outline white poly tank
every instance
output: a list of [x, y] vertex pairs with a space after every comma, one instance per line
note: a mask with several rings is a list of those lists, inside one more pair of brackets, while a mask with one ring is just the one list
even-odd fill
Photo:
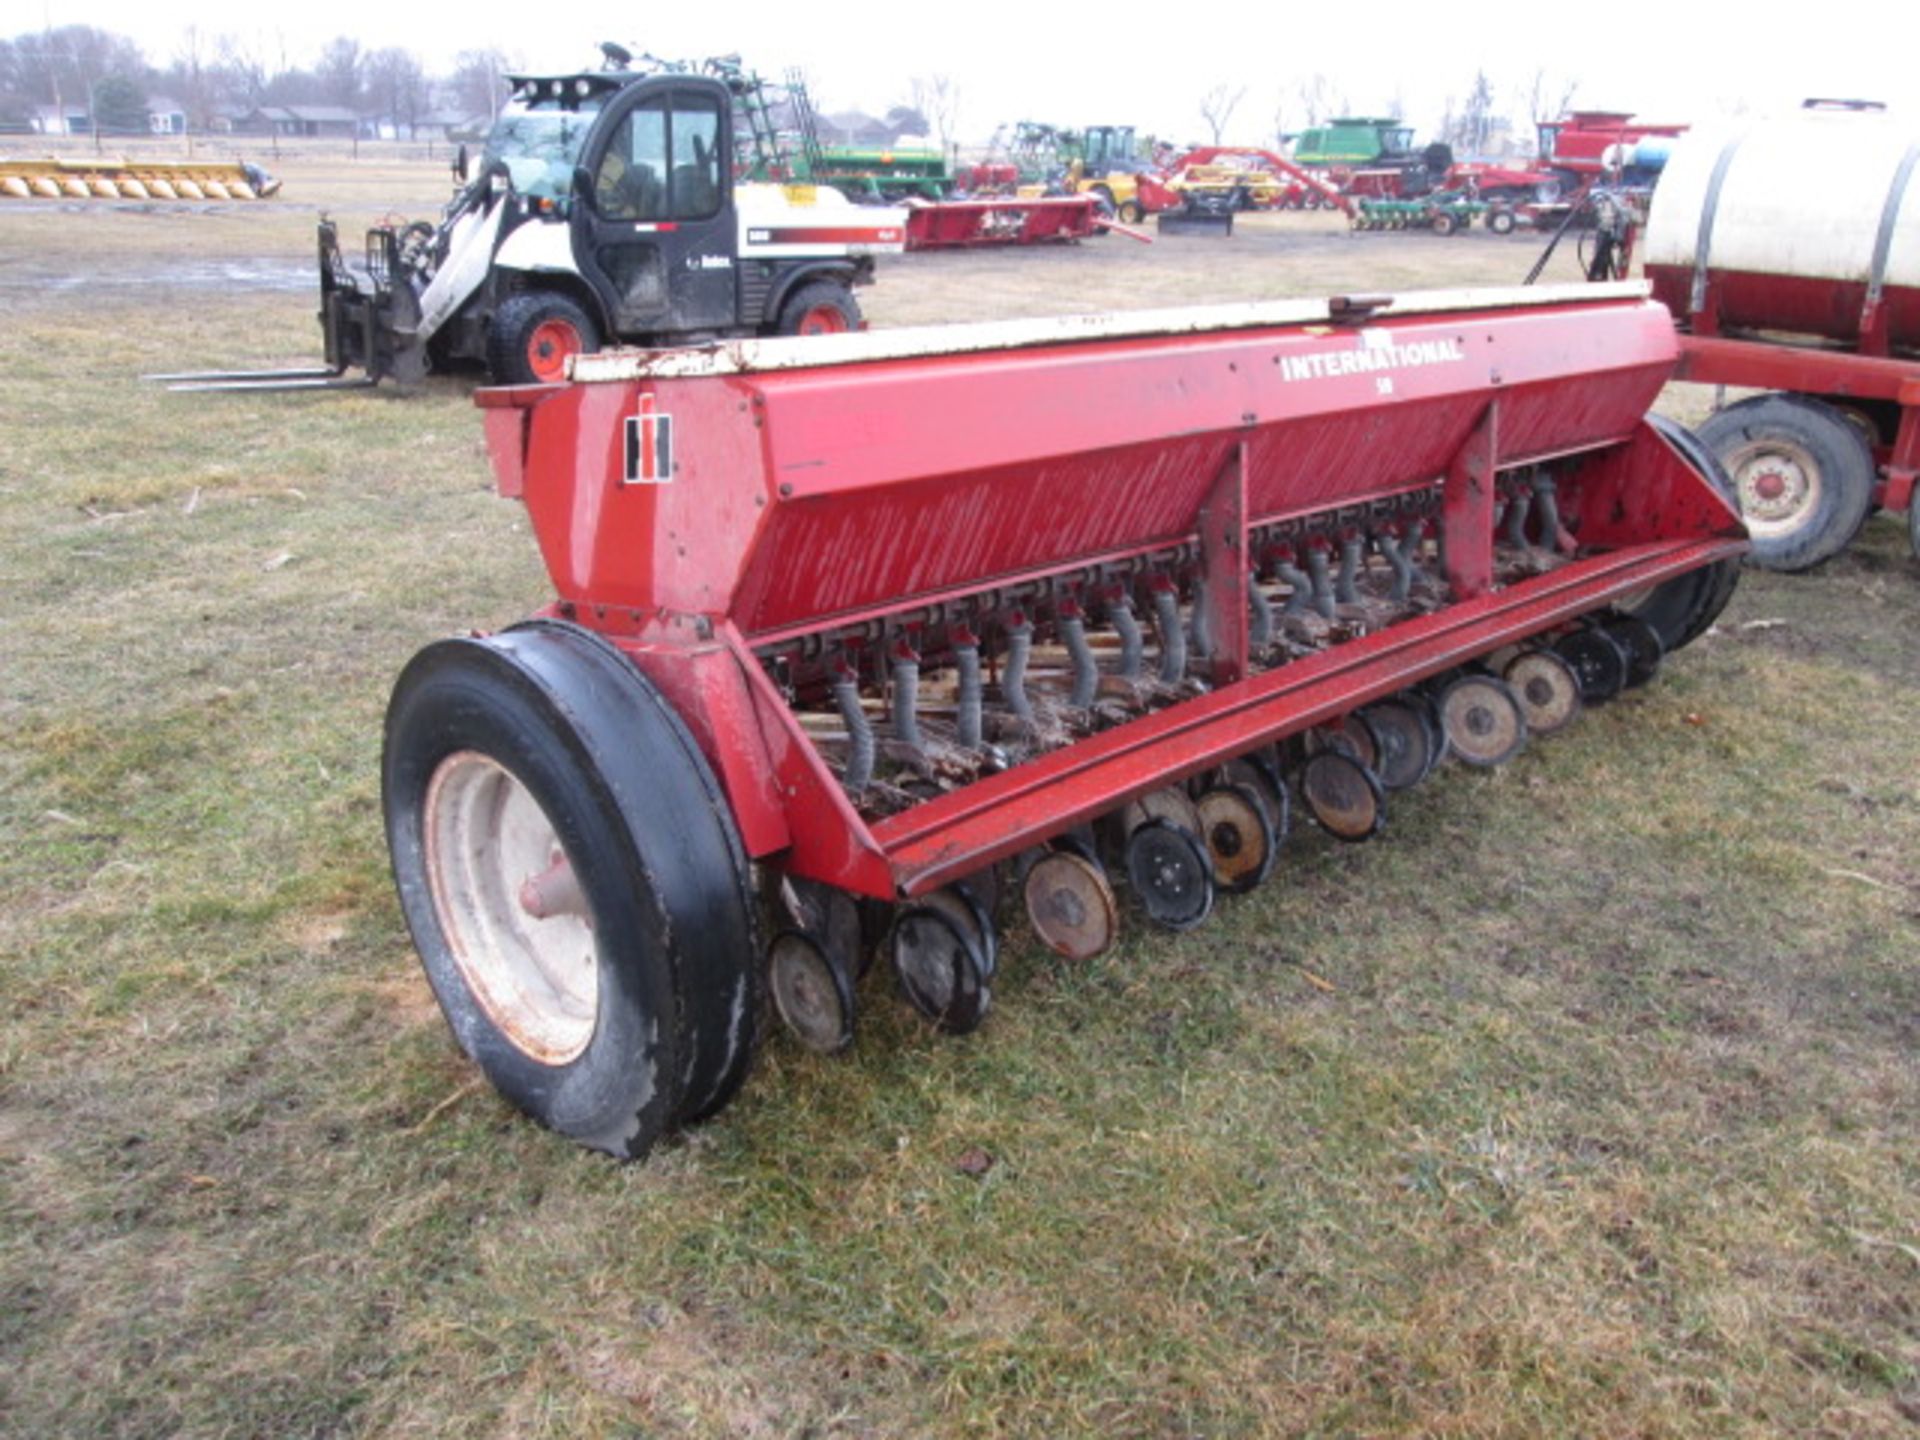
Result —
[[[1841, 340], [1875, 352], [1920, 349], [1920, 131], [1911, 121], [1876, 111], [1821, 107], [1774, 118], [1691, 132], [1676, 142], [1652, 198], [1642, 255], [1656, 296], [1699, 334], [1751, 329]], [[1872, 303], [1878, 321], [1863, 335], [1863, 319]]]

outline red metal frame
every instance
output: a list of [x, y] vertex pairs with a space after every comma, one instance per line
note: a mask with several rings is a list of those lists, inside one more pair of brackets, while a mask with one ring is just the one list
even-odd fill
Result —
[[1900, 420], [1892, 443], [1874, 447], [1876, 461], [1883, 471], [1876, 485], [1875, 504], [1897, 511], [1911, 505], [1920, 472], [1920, 362], [1773, 342], [1725, 338], [1708, 335], [1683, 335], [1675, 380], [1785, 391], [1842, 401], [1849, 399], [1891, 402], [1900, 407]]
[[[1563, 623], [1630, 591], [1742, 550], [1739, 519], [1641, 418], [1673, 367], [1676, 338], [1663, 308], [1621, 297], [1379, 316], [1370, 323], [1192, 327], [1073, 343], [1065, 321], [1054, 342], [962, 352], [881, 352], [858, 337], [772, 344], [765, 353], [841, 363], [717, 363], [710, 373], [480, 392], [502, 491], [523, 495], [564, 616], [610, 636], [667, 695], [714, 766], [750, 854], [876, 897], [918, 894], [1171, 781], [1358, 706], [1497, 646]], [[827, 633], [898, 637], [957, 599], [992, 612], [1000, 596], [1158, 553], [1186, 557], [1206, 583], [1215, 647], [1210, 690], [869, 824], [855, 810], [769, 669], [771, 655]], [[1274, 669], [1252, 670], [1245, 597], [1252, 533], [1435, 493], [1453, 604]], [[1555, 569], [1501, 588], [1493, 570], [1494, 505], [1505, 476], [1552, 461], [1567, 523], [1585, 548]], [[666, 483], [625, 483], [625, 420], [643, 412], [671, 420], [675, 451]]]
[[1094, 234], [1097, 201], [1091, 194], [1025, 199], [1002, 197], [950, 200], [914, 205], [907, 210], [906, 245], [907, 250], [972, 247], [987, 245], [1023, 245], [1075, 241]]

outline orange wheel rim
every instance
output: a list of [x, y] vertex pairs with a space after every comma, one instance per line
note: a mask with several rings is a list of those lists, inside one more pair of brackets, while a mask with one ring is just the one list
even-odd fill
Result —
[[558, 319], [548, 319], [535, 327], [527, 343], [527, 367], [540, 382], [556, 381], [564, 378], [567, 359], [583, 350], [582, 338], [577, 328], [570, 322]]
[[850, 329], [849, 320], [837, 306], [821, 305], [810, 309], [803, 314], [796, 333], [803, 335], [845, 333]]

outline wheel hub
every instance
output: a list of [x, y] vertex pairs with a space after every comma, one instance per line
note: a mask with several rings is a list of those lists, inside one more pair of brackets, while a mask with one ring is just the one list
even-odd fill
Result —
[[492, 758], [475, 751], [461, 751], [442, 759], [429, 784], [424, 809], [424, 851], [434, 906], [455, 962], [488, 1017], [524, 1053], [552, 1066], [569, 1062], [584, 1052], [596, 1029], [599, 1003], [598, 958], [590, 908], [549, 817], [522, 782]]
[[1743, 514], [1751, 531], [1762, 534], [1786, 532], [1801, 527], [1820, 501], [1821, 488], [1820, 470], [1812, 457], [1799, 447], [1776, 438], [1749, 446], [1732, 456], [1729, 467], [1739, 493]]

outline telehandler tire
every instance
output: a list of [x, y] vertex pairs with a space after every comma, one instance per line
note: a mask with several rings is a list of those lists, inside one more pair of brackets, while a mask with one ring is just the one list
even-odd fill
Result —
[[782, 305], [775, 333], [786, 336], [844, 333], [860, 329], [862, 316], [857, 302], [849, 287], [833, 281], [817, 281], [800, 286]]
[[508, 385], [555, 383], [566, 378], [566, 361], [573, 355], [598, 351], [601, 341], [597, 326], [585, 310], [568, 297], [554, 292], [526, 291], [510, 296], [497, 310], [490, 325], [487, 342], [488, 371], [494, 383]]

